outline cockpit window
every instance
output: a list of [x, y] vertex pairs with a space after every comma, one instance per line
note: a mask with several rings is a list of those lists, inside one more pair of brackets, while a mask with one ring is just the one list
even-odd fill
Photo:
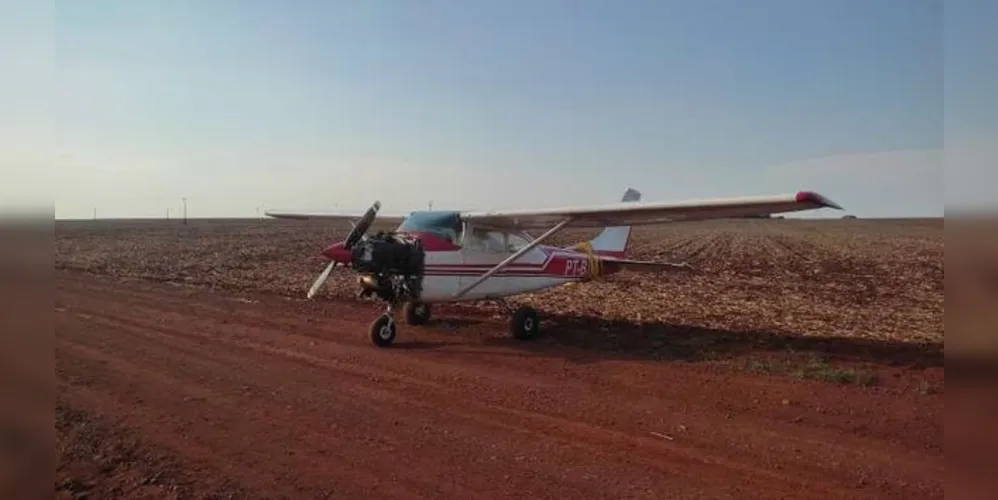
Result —
[[507, 244], [509, 252], [515, 252], [528, 245], [530, 241], [523, 236], [515, 233], [511, 233], [507, 235]]
[[430, 232], [441, 236], [456, 244], [460, 242], [462, 226], [458, 212], [414, 212], [398, 227], [397, 231], [402, 232]]
[[483, 251], [489, 253], [503, 253], [506, 251], [505, 244], [505, 234], [480, 228], [473, 228], [465, 236], [465, 247], [474, 250]]

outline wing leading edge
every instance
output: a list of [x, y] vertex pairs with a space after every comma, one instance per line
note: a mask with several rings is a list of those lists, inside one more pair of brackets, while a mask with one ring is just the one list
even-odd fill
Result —
[[479, 226], [510, 230], [514, 229], [523, 230], [549, 228], [568, 218], [573, 219], [564, 227], [589, 228], [595, 227], [640, 225], [725, 218], [744, 218], [825, 208], [842, 209], [839, 205], [814, 191], [801, 191], [794, 194], [706, 199], [681, 202], [623, 202], [614, 204], [531, 210], [509, 210], [485, 212], [462, 212], [461, 218]]
[[[839, 205], [820, 194], [812, 191], [801, 191], [794, 194], [706, 199], [680, 202], [621, 202], [612, 204], [543, 209], [523, 209], [480, 212], [476, 211], [460, 212], [461, 219], [483, 227], [489, 227], [502, 230], [530, 230], [547, 229], [563, 221], [567, 218], [573, 218], [564, 228], [586, 228], [639, 225], [724, 218], [743, 218], [827, 208], [842, 209]], [[363, 216], [362, 212], [353, 213], [337, 212], [301, 212], [267, 210], [264, 215], [277, 219], [354, 221]], [[379, 219], [406, 219], [407, 215], [379, 214]]]
[[[302, 220], [319, 220], [342, 221], [353, 221], [358, 220], [363, 217], [364, 212], [349, 213], [343, 212], [305, 212], [283, 211], [274, 211], [268, 210], [264, 212], [266, 216], [277, 219]], [[391, 220], [400, 219], [404, 219], [408, 216], [393, 214], [379, 214], [377, 219], [387, 219]]]

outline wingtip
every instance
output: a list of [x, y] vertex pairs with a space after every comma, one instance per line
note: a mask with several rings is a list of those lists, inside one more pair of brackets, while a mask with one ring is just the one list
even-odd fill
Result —
[[809, 203], [817, 205], [824, 208], [831, 208], [839, 210], [843, 209], [841, 206], [822, 195], [813, 191], [799, 191], [794, 198], [797, 203]]
[[264, 214], [267, 218], [268, 217], [275, 219], [303, 220], [307, 220], [309, 217], [299, 215], [281, 212], [279, 211], [275, 212], [269, 211], [265, 211]]

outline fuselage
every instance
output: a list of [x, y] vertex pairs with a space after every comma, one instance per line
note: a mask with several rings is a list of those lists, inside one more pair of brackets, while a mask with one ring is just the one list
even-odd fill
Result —
[[[546, 245], [536, 245], [518, 258], [460, 297], [455, 299], [456, 294], [513, 254], [531, 243], [532, 239], [524, 234], [468, 227], [460, 223], [455, 212], [415, 212], [395, 230], [420, 238], [425, 252], [425, 271], [422, 286], [421, 300], [428, 303], [487, 299], [532, 292], [586, 279], [598, 274], [609, 274], [617, 270], [611, 265], [604, 265], [598, 255]], [[341, 244], [336, 244], [323, 251], [328, 258], [345, 263], [349, 261], [349, 252], [344, 251]]]
[[[456, 300], [454, 296], [462, 289], [478, 280], [482, 276], [514, 252], [493, 252], [471, 248], [443, 249], [427, 249], [422, 298], [426, 302], [465, 300], [478, 300], [538, 291], [571, 282], [579, 281], [590, 276], [591, 258], [582, 253], [539, 244]], [[434, 235], [421, 237], [425, 246]]]

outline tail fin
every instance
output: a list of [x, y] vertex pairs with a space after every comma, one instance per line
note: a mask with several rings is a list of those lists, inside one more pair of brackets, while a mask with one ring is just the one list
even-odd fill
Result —
[[[631, 231], [631, 226], [617, 226], [615, 227], [607, 227], [589, 242], [592, 248], [595, 253], [617, 257], [623, 257], [627, 248], [629, 242]], [[640, 201], [641, 193], [633, 188], [628, 188], [621, 198], [621, 202], [635, 202]]]

